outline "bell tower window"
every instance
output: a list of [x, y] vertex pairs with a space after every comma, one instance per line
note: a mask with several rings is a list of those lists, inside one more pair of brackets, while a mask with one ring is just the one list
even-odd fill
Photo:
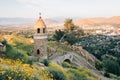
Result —
[[43, 28], [43, 33], [45, 33], [45, 28]]
[[40, 50], [38, 48], [37, 52], [38, 56], [40, 54]]
[[37, 33], [40, 33], [40, 28], [38, 28], [37, 31]]

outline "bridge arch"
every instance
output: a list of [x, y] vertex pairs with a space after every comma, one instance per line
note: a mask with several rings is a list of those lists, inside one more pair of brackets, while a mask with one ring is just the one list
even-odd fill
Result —
[[66, 59], [62, 62], [66, 62], [70, 64], [71, 63], [70, 59]]

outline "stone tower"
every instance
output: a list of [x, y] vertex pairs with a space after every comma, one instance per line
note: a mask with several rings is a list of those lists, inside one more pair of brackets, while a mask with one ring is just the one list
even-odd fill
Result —
[[36, 23], [34, 27], [34, 56], [39, 58], [40, 60], [47, 59], [47, 47], [46, 43], [47, 39], [46, 28], [46, 26], [44, 22], [41, 17], [42, 16], [40, 16]]

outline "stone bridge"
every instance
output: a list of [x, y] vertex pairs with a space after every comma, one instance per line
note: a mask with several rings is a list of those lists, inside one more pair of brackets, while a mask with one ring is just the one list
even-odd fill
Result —
[[95, 69], [86, 59], [79, 55], [73, 52], [67, 52], [62, 54], [56, 53], [56, 55], [52, 55], [54, 56], [50, 57], [50, 60], [55, 62], [59, 64], [63, 63], [64, 61], [74, 65], [81, 66], [85, 67], [89, 69]]
[[50, 59], [50, 60], [59, 64], [63, 63], [64, 61], [74, 65], [81, 66], [86, 68], [90, 70], [90, 71], [95, 73], [95, 74], [99, 79], [100, 80], [112, 80], [114, 79], [107, 78], [102, 75], [100, 71], [99, 73], [99, 71], [95, 69], [95, 67], [90, 64], [85, 58], [80, 55], [77, 54], [73, 52], [67, 52], [63, 54], [57, 53], [48, 59]]
[[100, 80], [112, 80], [114, 79], [107, 78], [102, 75], [100, 71], [96, 70], [96, 69], [92, 64], [91, 66], [90, 62], [94, 62], [98, 60], [99, 59], [96, 59], [93, 55], [89, 53], [81, 47], [77, 47], [73, 49], [78, 49], [74, 51], [79, 51], [77, 53], [73, 52], [69, 52], [59, 53], [58, 52], [53, 54], [51, 57], [49, 57], [50, 60], [59, 64], [62, 64], [63, 62], [67, 62], [71, 64], [84, 67], [88, 69], [92, 72], [94, 72], [96, 76], [100, 78]]

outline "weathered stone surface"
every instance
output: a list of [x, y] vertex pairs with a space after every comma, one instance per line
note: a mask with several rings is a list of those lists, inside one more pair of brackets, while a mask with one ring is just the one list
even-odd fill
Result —
[[36, 24], [35, 23], [34, 29], [35, 33], [34, 31], [34, 55], [33, 53], [34, 56], [39, 58], [40, 60], [47, 59], [47, 47], [46, 43], [47, 39], [46, 27], [44, 23], [44, 22], [41, 17], [40, 17]]

